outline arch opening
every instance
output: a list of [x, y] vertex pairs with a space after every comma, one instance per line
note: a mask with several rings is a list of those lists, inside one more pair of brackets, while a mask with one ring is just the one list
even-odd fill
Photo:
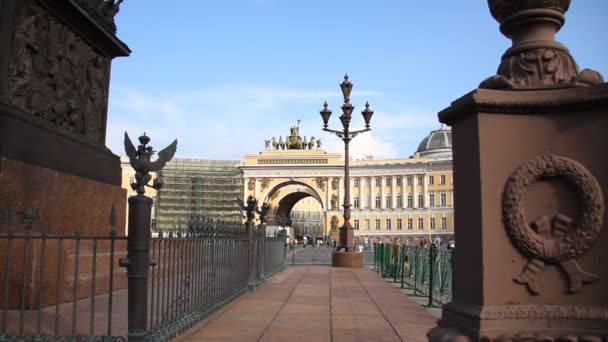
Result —
[[268, 227], [275, 226], [279, 228], [289, 227], [289, 234], [291, 238], [302, 239], [306, 235], [309, 239], [318, 238], [323, 239], [325, 235], [325, 226], [326, 216], [323, 203], [320, 195], [312, 186], [301, 181], [288, 181], [277, 185], [269, 191], [265, 197], [265, 201], [269, 203], [270, 207], [268, 218]]

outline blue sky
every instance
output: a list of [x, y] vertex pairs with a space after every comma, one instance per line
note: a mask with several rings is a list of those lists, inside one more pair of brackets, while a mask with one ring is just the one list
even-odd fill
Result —
[[[112, 69], [106, 145], [116, 154], [124, 154], [122, 142], [124, 131], [135, 137], [145, 130], [152, 138], [151, 144], [159, 149], [178, 139], [177, 158], [228, 159], [240, 160], [245, 153], [255, 153], [263, 149], [265, 139], [288, 135], [290, 127], [300, 118], [300, 134], [322, 139], [325, 150], [342, 153], [343, 145], [338, 138], [323, 132], [319, 111], [326, 99], [333, 111], [330, 127], [341, 127], [338, 118], [342, 101], [339, 85], [346, 71], [354, 85], [351, 101], [356, 107], [352, 125], [356, 127], [364, 124], [360, 114], [367, 99], [375, 111], [370, 132], [353, 139], [352, 148], [355, 159], [371, 154], [378, 158], [406, 157], [413, 154], [419, 142], [430, 130], [439, 128], [437, 112], [474, 88], [485, 78], [495, 73], [502, 54], [510, 45], [510, 41], [499, 33], [498, 24], [490, 15], [485, 0], [433, 0], [413, 2], [398, 0], [360, 1], [332, 0], [181, 0], [172, 2], [157, 0], [130, 0], [123, 3], [117, 17], [118, 35], [133, 51], [131, 57], [114, 59]], [[604, 16], [608, 13], [608, 0], [574, 0], [566, 17], [566, 23], [556, 38], [568, 47], [581, 68], [593, 68], [608, 78], [608, 26]]]

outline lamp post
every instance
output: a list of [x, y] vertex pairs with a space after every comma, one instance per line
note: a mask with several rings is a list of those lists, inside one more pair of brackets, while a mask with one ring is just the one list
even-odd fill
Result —
[[324, 103], [323, 108], [320, 112], [323, 122], [323, 130], [334, 134], [343, 140], [345, 145], [344, 188], [345, 188], [343, 205], [344, 209], [344, 221], [343, 226], [339, 228], [339, 242], [337, 247], [337, 251], [343, 250], [347, 252], [354, 252], [354, 229], [350, 222], [350, 206], [351, 208], [350, 199], [349, 162], [349, 142], [357, 135], [364, 132], [371, 131], [370, 122], [373, 112], [369, 107], [369, 103], [366, 101], [365, 108], [362, 113], [365, 123], [365, 129], [357, 130], [350, 130], [351, 115], [355, 107], [350, 102], [350, 95], [353, 85], [349, 80], [347, 73], [343, 81], [340, 85], [344, 99], [344, 103], [341, 107], [343, 114], [339, 117], [343, 127], [343, 130], [336, 130], [328, 129], [328, 122], [332, 112], [328, 107], [327, 101]]

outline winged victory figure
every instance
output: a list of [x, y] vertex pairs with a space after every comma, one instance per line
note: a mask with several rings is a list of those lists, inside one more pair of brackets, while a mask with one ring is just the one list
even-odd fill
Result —
[[[131, 184], [132, 189], [136, 191], [140, 195], [145, 194], [145, 186], [150, 186], [148, 183], [152, 177], [149, 172], [162, 170], [166, 163], [172, 159], [175, 154], [177, 146], [177, 139], [164, 149], [158, 152], [158, 157], [156, 161], [150, 161], [154, 151], [152, 146], [146, 146], [151, 139], [145, 133], [139, 137], [140, 144], [136, 149], [126, 132], [124, 141], [125, 151], [130, 160], [131, 165], [135, 171], [135, 182]], [[158, 190], [162, 187], [163, 183], [162, 177], [154, 180], [152, 187]]]

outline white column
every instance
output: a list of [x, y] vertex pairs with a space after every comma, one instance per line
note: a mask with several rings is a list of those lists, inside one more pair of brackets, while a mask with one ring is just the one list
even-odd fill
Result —
[[355, 178], [351, 177], [349, 179], [350, 192], [349, 195], [350, 197], [349, 202], [351, 205], [351, 207], [354, 203], [354, 186], [353, 188], [354, 183], [354, 179]]
[[406, 208], [407, 206], [407, 202], [406, 183], [406, 176], [401, 176], [402, 178], [402, 183], [401, 181], [402, 187], [402, 208]]
[[369, 178], [369, 187], [370, 185], [369, 192], [369, 207], [370, 209], [375, 208], [375, 204], [374, 202], [375, 198], [374, 189], [375, 184], [374, 183], [374, 178], [375, 177], [371, 176]]
[[381, 189], [381, 208], [384, 209], [386, 208], [385, 195], [385, 179], [386, 179], [383, 175], [381, 178], [380, 176], [381, 183], [380, 181]]
[[[422, 207], [427, 207], [429, 206], [428, 193], [428, 188], [427, 183], [428, 181], [426, 175], [423, 174], [423, 191], [424, 197], [423, 195], [424, 201], [424, 206]], [[430, 226], [430, 217], [429, 219], [429, 228]]]
[[363, 177], [359, 177], [359, 208], [363, 209]]
[[394, 209], [396, 208], [396, 178], [395, 176], [391, 176], [391, 200], [392, 200], [391, 204], [391, 208]]
[[413, 207], [415, 210], [418, 206], [418, 190], [417, 192], [418, 186], [418, 175], [412, 175], [412, 189], [413, 203]]
[[339, 177], [339, 186], [338, 205], [338, 210], [340, 210], [341, 209], [344, 203], [344, 177]]
[[326, 190], [326, 204], [325, 211], [328, 211], [332, 209], [331, 206], [331, 185], [332, 177], [328, 177], [327, 179]]
[[244, 186], [243, 190], [244, 190], [242, 199], [245, 200], [246, 200], [248, 191], [248, 186], [249, 178], [244, 178]]

